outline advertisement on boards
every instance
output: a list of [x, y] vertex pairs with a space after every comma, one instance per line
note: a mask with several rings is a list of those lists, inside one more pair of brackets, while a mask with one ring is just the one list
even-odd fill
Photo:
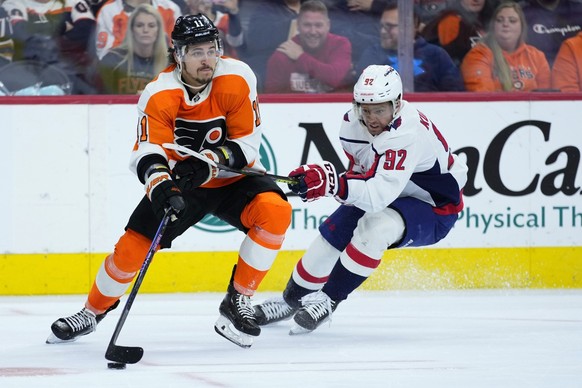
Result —
[[[121, 234], [129, 216], [144, 193], [143, 187], [128, 169], [129, 156], [136, 134], [137, 115], [135, 105], [1, 105], [0, 111], [5, 123], [5, 150], [0, 157], [2, 164], [11, 166], [0, 194], [0, 201], [4, 204], [0, 226], [0, 253], [50, 253], [109, 252]], [[469, 167], [469, 179], [464, 191], [465, 208], [450, 235], [436, 246], [445, 248], [500, 247], [562, 247], [582, 245], [582, 174], [580, 170], [580, 154], [582, 138], [579, 134], [580, 101], [490, 101], [486, 102], [415, 102], [415, 107], [427, 115], [445, 137], [452, 150], [463, 158]], [[260, 160], [269, 172], [284, 176], [299, 165], [327, 160], [344, 170], [348, 163], [338, 141], [339, 126], [351, 103], [321, 103], [262, 103], [261, 108], [263, 135]], [[173, 249], [177, 251], [236, 251], [244, 235], [215, 217], [208, 217], [174, 241]], [[314, 238], [318, 225], [340, 205], [330, 197], [309, 204], [290, 194], [289, 199], [293, 207], [293, 219], [282, 250], [304, 250]], [[285, 192], [291, 194], [285, 184], [280, 184]]]

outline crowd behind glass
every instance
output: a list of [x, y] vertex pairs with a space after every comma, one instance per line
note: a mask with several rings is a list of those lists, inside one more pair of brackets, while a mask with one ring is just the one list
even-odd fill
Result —
[[402, 24], [397, 0], [45, 0], [0, 0], [0, 95], [139, 94], [148, 82], [166, 67], [170, 33], [177, 17], [184, 14], [205, 13], [221, 31], [224, 55], [244, 60], [257, 75], [258, 89], [260, 93], [328, 93], [349, 92], [362, 69], [371, 64], [388, 64], [399, 70], [399, 40], [406, 28], [412, 29], [412, 62], [413, 90], [417, 92], [456, 91], [557, 91], [582, 92], [582, 0], [415, 0], [413, 20]]

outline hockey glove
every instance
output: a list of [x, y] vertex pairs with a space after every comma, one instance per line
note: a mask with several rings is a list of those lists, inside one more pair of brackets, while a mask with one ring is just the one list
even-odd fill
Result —
[[[193, 157], [188, 158], [175, 164], [173, 171], [176, 177], [178, 185], [181, 190], [192, 190], [206, 183], [218, 175], [218, 168], [212, 166], [208, 163]], [[218, 156], [212, 151], [208, 150], [204, 150], [199, 153], [218, 163], [219, 161]]]
[[168, 170], [164, 168], [165, 169], [157, 169], [152, 172], [146, 180], [145, 185], [146, 194], [152, 204], [153, 211], [160, 220], [162, 219], [167, 209], [171, 209], [173, 214], [170, 218], [172, 222], [176, 220], [181, 212], [185, 210], [186, 206], [184, 199], [181, 192], [172, 179]]
[[289, 184], [289, 189], [298, 195], [305, 202], [310, 202], [315, 200], [324, 196], [334, 196], [338, 193], [339, 183], [338, 175], [332, 163], [325, 161], [321, 164], [313, 164], [303, 165], [296, 169], [290, 172], [289, 177], [295, 177], [299, 179], [298, 184]]

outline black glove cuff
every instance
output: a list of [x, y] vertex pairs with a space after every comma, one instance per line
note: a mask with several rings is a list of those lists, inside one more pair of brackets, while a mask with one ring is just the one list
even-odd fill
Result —
[[[224, 163], [226, 165], [233, 168], [240, 169], [244, 168], [248, 163], [244, 154], [242, 150], [239, 145], [235, 142], [230, 140], [226, 140], [219, 148], [225, 148], [229, 154], [228, 164]], [[217, 154], [222, 152], [216, 149]]]
[[162, 156], [158, 154], [150, 154], [141, 158], [138, 163], [136, 171], [138, 178], [143, 185], [149, 176], [154, 171], [148, 171], [152, 166], [156, 164], [160, 164], [166, 168], [169, 172], [169, 166], [167, 160]]
[[156, 172], [168, 172], [169, 175], [169, 168], [165, 165], [160, 163], [156, 163], [147, 168], [147, 169], [144, 174], [144, 178], [147, 180], [151, 175], [152, 174]]
[[228, 147], [224, 146], [220, 146], [215, 149], [211, 150], [218, 156], [219, 160], [219, 163], [227, 166], [231, 167], [234, 160], [232, 152]]

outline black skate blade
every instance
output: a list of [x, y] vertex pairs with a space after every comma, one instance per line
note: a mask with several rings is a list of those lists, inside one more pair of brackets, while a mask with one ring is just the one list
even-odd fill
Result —
[[132, 364], [136, 364], [142, 359], [144, 352], [143, 348], [139, 347], [130, 347], [115, 345], [110, 345], [107, 349], [105, 356], [107, 360], [119, 363]]

